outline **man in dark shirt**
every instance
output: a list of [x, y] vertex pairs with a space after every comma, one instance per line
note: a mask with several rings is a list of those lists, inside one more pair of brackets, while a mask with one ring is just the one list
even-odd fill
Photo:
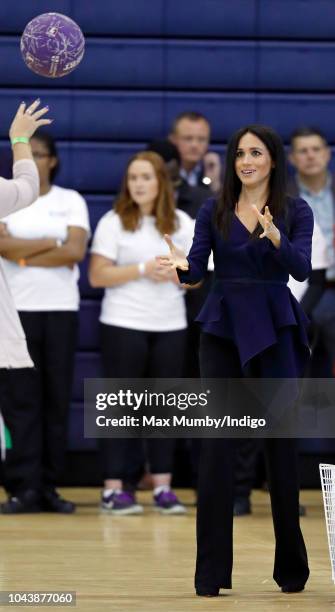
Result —
[[212, 151], [208, 151], [210, 139], [210, 126], [209, 122], [205, 116], [196, 112], [187, 111], [180, 114], [176, 117], [172, 124], [169, 136], [169, 140], [177, 147], [180, 157], [180, 176], [191, 186], [195, 186], [204, 185], [208, 187], [211, 195], [217, 195], [221, 188], [221, 176], [222, 170], [221, 161], [219, 155]]

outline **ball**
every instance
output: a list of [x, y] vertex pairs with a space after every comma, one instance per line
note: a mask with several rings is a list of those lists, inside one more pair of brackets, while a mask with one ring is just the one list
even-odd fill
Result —
[[34, 72], [42, 76], [52, 78], [57, 78], [65, 76], [73, 71], [79, 64], [83, 58], [85, 47], [85, 40], [79, 25], [67, 16], [57, 13], [51, 12], [39, 15], [30, 21], [25, 28], [21, 38], [20, 48], [23, 59], [28, 68]]

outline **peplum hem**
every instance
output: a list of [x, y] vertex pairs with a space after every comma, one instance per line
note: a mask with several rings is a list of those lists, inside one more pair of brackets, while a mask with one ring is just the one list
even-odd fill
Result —
[[248, 361], [274, 344], [278, 341], [277, 331], [283, 327], [292, 326], [296, 328], [298, 341], [308, 358], [310, 353], [307, 331], [309, 322], [300, 305], [294, 297], [285, 282], [280, 282], [244, 280], [240, 283], [235, 279], [217, 280], [196, 320], [201, 326], [203, 331], [225, 338], [231, 339], [237, 347], [242, 367], [246, 365]]

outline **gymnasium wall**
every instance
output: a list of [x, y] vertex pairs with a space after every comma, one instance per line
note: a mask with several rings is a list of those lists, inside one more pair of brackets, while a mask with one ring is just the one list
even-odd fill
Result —
[[[37, 0], [15, 3], [11, 0], [0, 0], [0, 173], [6, 174], [10, 166], [10, 153], [7, 137], [8, 126], [14, 109], [22, 99], [29, 101], [38, 96], [50, 106], [50, 116], [56, 120], [51, 130], [59, 142], [61, 169], [58, 184], [79, 190], [87, 200], [93, 231], [99, 218], [111, 207], [113, 195], [117, 192], [125, 164], [129, 156], [154, 138], [164, 137], [174, 116], [185, 109], [205, 113], [212, 125], [212, 148], [224, 155], [226, 141], [235, 129], [246, 123], [260, 122], [269, 124], [278, 130], [287, 144], [291, 130], [302, 124], [319, 125], [327, 135], [331, 144], [335, 146], [335, 69], [335, 0], [162, 0]], [[86, 53], [80, 67], [66, 78], [53, 80], [39, 77], [28, 70], [21, 59], [19, 47], [20, 34], [29, 20], [38, 14], [50, 11], [64, 13], [76, 20], [86, 35]], [[98, 347], [98, 316], [101, 291], [89, 288], [84, 261], [80, 284], [82, 299], [80, 315], [80, 336], [76, 362], [71, 414], [70, 445], [71, 450], [94, 449], [95, 442], [83, 439], [83, 377], [100, 375]], [[325, 441], [305, 442], [304, 449], [314, 453], [326, 448]]]

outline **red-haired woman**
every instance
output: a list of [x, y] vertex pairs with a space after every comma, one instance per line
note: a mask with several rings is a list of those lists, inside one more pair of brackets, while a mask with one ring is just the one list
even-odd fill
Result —
[[[176, 243], [188, 250], [192, 240], [194, 225], [190, 217], [185, 213], [175, 209], [174, 198], [163, 160], [155, 153], [148, 151], [136, 154], [128, 163], [121, 191], [113, 210], [104, 215], [98, 225], [93, 242], [89, 274], [91, 286], [105, 288], [100, 317], [102, 331], [101, 342], [104, 373], [106, 377], [182, 377], [185, 336], [187, 324], [183, 293], [175, 270], [169, 271], [155, 259], [157, 253], [167, 252], [164, 234], [171, 233]], [[142, 512], [143, 508], [137, 504], [134, 494], [123, 491], [123, 480], [126, 474], [127, 458], [136, 444], [141, 444], [141, 440], [131, 439], [101, 439], [101, 450], [104, 478], [104, 487], [101, 504], [102, 509], [114, 514], [134, 514]], [[170, 487], [174, 448], [174, 439], [149, 439], [146, 445], [148, 458], [153, 479], [155, 508], [165, 514], [184, 513], [185, 509]]]

